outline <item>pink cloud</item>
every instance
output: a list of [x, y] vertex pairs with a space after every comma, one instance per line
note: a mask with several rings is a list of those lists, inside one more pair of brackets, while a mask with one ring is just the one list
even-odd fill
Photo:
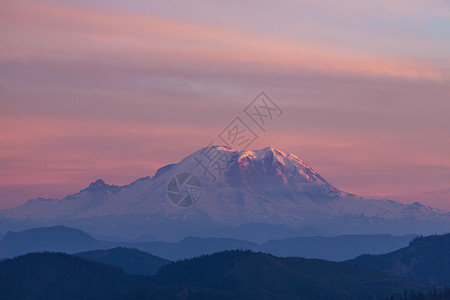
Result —
[[[35, 196], [53, 197], [52, 187], [69, 187], [71, 193], [100, 177], [113, 184], [126, 184], [140, 177], [153, 175], [158, 167], [175, 162], [208, 143], [263, 88], [286, 110], [282, 118], [251, 147], [260, 148], [270, 145], [299, 155], [333, 183], [344, 190], [365, 195], [396, 195], [412, 189], [416, 191], [447, 189], [450, 168], [448, 135], [450, 108], [449, 103], [448, 40], [433, 36], [423, 38], [432, 29], [414, 27], [410, 22], [421, 12], [440, 18], [448, 17], [438, 9], [442, 3], [435, 2], [426, 9], [423, 5], [402, 10], [407, 4], [401, 1], [395, 4], [346, 1], [336, 4], [313, 1], [286, 1], [276, 10], [267, 2], [261, 3], [261, 12], [237, 2], [244, 12], [242, 16], [230, 17], [231, 11], [219, 3], [204, 3], [194, 19], [190, 15], [164, 14], [155, 10], [123, 10], [85, 5], [54, 4], [24, 1], [5, 3], [0, 13], [0, 145], [0, 187], [0, 207], [10, 197], [23, 202], [35, 190]], [[408, 23], [383, 28], [377, 21], [404, 20]], [[28, 186], [21, 197], [17, 191], [16, 186]], [[307, 17], [313, 12], [322, 18]]]
[[248, 33], [242, 30], [217, 27], [179, 21], [146, 14], [127, 14], [83, 9], [61, 5], [54, 5], [15, 3], [8, 3], [2, 17], [3, 28], [14, 28], [3, 33], [10, 41], [9, 46], [4, 49], [2, 56], [4, 60], [19, 56], [24, 61], [46, 58], [75, 60], [81, 57], [93, 57], [99, 59], [118, 59], [131, 63], [146, 63], [154, 61], [185, 65], [199, 64], [203, 65], [214, 64], [222, 67], [229, 64], [242, 65], [257, 65], [261, 67], [278, 68], [291, 70], [304, 69], [328, 72], [344, 72], [417, 78], [423, 77], [435, 79], [441, 79], [447, 75], [434, 65], [413, 58], [376, 55], [328, 40], [300, 40]]

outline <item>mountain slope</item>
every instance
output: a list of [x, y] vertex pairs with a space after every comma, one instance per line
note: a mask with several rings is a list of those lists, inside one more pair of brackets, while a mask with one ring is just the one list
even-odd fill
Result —
[[177, 242], [154, 242], [135, 244], [132, 245], [142, 250], [167, 259], [175, 261], [176, 260], [190, 258], [206, 254], [210, 254], [221, 251], [227, 250], [242, 249], [258, 251], [260, 245], [247, 241], [225, 238], [211, 238], [189, 237]]
[[249, 299], [345, 299], [374, 298], [413, 288], [418, 288], [418, 286], [394, 277], [355, 266], [318, 260], [295, 258], [279, 258], [268, 254], [256, 253], [249, 251], [227, 251], [169, 264], [161, 268], [154, 278], [154, 282], [159, 285], [177, 285], [220, 290], [228, 293], [232, 298]]
[[450, 285], [450, 233], [443, 235], [437, 235], [417, 238], [410, 243], [408, 247], [383, 255], [363, 255], [347, 262], [354, 264], [381, 271], [412, 280], [433, 285]]
[[91, 249], [99, 249], [105, 247], [104, 243], [97, 240], [80, 230], [66, 227], [64, 226], [53, 226], [55, 227], [37, 228], [19, 232], [8, 232], [0, 242], [0, 257], [12, 257], [30, 252], [43, 251], [56, 251], [70, 253], [74, 253]]
[[[188, 236], [209, 236], [220, 228], [233, 227], [248, 223], [261, 223], [287, 226], [294, 229], [309, 227], [317, 231], [335, 235], [345, 233], [388, 233], [396, 234], [441, 232], [450, 226], [450, 213], [416, 203], [409, 205], [401, 204], [393, 201], [364, 199], [338, 190], [298, 157], [269, 147], [260, 150], [240, 152], [224, 147], [214, 146], [198, 150], [178, 163], [166, 166], [158, 170], [153, 178], [147, 177], [121, 187], [107, 184], [100, 180], [93, 183], [87, 188], [74, 195], [68, 196], [61, 200], [49, 199], [36, 199], [15, 208], [0, 211], [0, 230], [5, 231], [60, 224], [80, 228], [95, 235], [121, 235], [129, 238], [148, 233], [159, 239], [178, 239]], [[173, 204], [168, 196], [168, 187], [174, 175], [192, 174], [197, 177], [201, 188], [195, 205], [180, 208]], [[210, 165], [210, 169], [202, 167], [211, 153], [217, 157], [226, 157], [221, 169]]]
[[98, 250], [83, 252], [74, 255], [85, 259], [119, 267], [124, 270], [124, 273], [142, 275], [154, 275], [160, 267], [170, 262], [170, 261], [139, 250], [120, 247], [106, 250]]
[[378, 254], [390, 252], [406, 246], [416, 236], [410, 235], [403, 236], [381, 235], [345, 235], [334, 237], [304, 237], [290, 238], [278, 240], [271, 240], [262, 244], [258, 244], [247, 241], [227, 238], [208, 238], [190, 237], [174, 243], [166, 242], [154, 242], [134, 244], [129, 245], [158, 256], [172, 260], [176, 260], [190, 258], [201, 255], [227, 250], [233, 250], [240, 249], [245, 250], [260, 251], [283, 257], [296, 257], [315, 258], [336, 261], [340, 261], [353, 258], [365, 253]]
[[121, 269], [107, 265], [89, 261], [76, 257], [60, 253], [33, 253], [0, 262], [0, 290], [2, 299], [112, 299], [118, 295], [125, 293], [127, 285], [138, 286], [131, 278], [126, 276]]
[[0, 243], [0, 258], [13, 257], [30, 252], [43, 251], [53, 251], [71, 253], [94, 250], [111, 249], [103, 251], [94, 251], [90, 253], [94, 259], [97, 254], [100, 262], [108, 262], [100, 260], [102, 258], [116, 260], [123, 265], [117, 265], [123, 267], [127, 264], [131, 264], [135, 261], [145, 262], [147, 255], [131, 249], [112, 249], [117, 247], [138, 249], [165, 259], [172, 260], [184, 259], [226, 250], [243, 249], [258, 251], [262, 251], [281, 256], [297, 256], [309, 258], [317, 258], [331, 260], [341, 260], [353, 258], [364, 253], [379, 254], [395, 250], [408, 245], [408, 242], [412, 240], [414, 236], [370, 235], [360, 235], [329, 237], [302, 237], [277, 240], [272, 240], [262, 244], [258, 244], [248, 241], [229, 238], [213, 238], [189, 237], [177, 242], [110, 242], [97, 240], [82, 231], [61, 226], [40, 228], [14, 233], [9, 233]]
[[157, 274], [151, 277], [128, 275], [118, 268], [61, 253], [33, 253], [0, 262], [0, 290], [2, 299], [164, 299], [331, 299], [375, 299], [379, 296], [387, 296], [394, 292], [401, 292], [406, 289], [418, 289], [423, 287], [398, 278], [375, 271], [371, 271], [358, 266], [315, 260], [278, 258], [267, 254], [238, 251], [230, 251], [164, 265]]
[[127, 263], [127, 257], [119, 257], [123, 254], [131, 255], [129, 263], [132, 263], [136, 259], [145, 259], [150, 258], [145, 254], [149, 253], [172, 260], [183, 259], [225, 250], [240, 249], [250, 249], [257, 250], [258, 245], [254, 243], [246, 241], [227, 238], [209, 238], [189, 237], [177, 242], [115, 242], [103, 241], [95, 239], [86, 233], [77, 229], [70, 228], [63, 226], [55, 226], [51, 227], [36, 228], [18, 232], [9, 232], [0, 242], [0, 258], [8, 258], [17, 256], [32, 252], [52, 251], [53, 252], [63, 252], [71, 254], [95, 250], [110, 249], [120, 247], [124, 248], [132, 248], [147, 252], [147, 253], [132, 252], [131, 249], [126, 253], [122, 253], [121, 249], [101, 251], [94, 251], [91, 253], [84, 253], [92, 258], [96, 257], [100, 260], [102, 255], [106, 255], [105, 259], [109, 259], [109, 256], [115, 256], [120, 259], [123, 263]]
[[319, 236], [313, 237], [304, 237], [290, 238], [278, 240], [271, 240], [263, 244], [258, 248], [262, 251], [267, 252], [277, 256], [288, 257], [296, 256], [310, 258], [317, 258], [335, 261], [341, 261], [357, 257], [362, 254], [379, 254], [391, 252], [406, 246], [416, 235], [395, 236], [384, 234], [378, 235], [343, 235], [335, 237], [323, 237]]

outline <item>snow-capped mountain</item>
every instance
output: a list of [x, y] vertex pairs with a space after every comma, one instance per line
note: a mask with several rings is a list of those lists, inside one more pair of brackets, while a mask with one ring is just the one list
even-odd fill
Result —
[[137, 235], [146, 233], [161, 237], [210, 234], [214, 229], [252, 223], [283, 225], [293, 228], [312, 227], [326, 233], [421, 233], [445, 231], [450, 228], [450, 213], [416, 203], [407, 205], [388, 200], [376, 200], [366, 199], [341, 191], [332, 185], [296, 156], [268, 147], [261, 150], [238, 152], [226, 147], [214, 146], [201, 149], [177, 163], [160, 168], [153, 177], [142, 178], [128, 185], [122, 186], [109, 185], [100, 179], [90, 184], [86, 189], [60, 200], [37, 198], [15, 208], [0, 211], [0, 227], [2, 231], [23, 229], [35, 226], [62, 224], [81, 228], [91, 233], [107, 235]]

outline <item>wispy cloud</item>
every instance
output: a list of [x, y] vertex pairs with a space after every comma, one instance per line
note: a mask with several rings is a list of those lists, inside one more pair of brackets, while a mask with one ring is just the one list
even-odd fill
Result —
[[[297, 37], [303, 33], [294, 30], [290, 35], [280, 37], [270, 33], [256, 32], [242, 28], [228, 27], [176, 20], [152, 14], [138, 13], [122, 13], [64, 5], [10, 2], [3, 9], [2, 21], [3, 35], [9, 40], [2, 52], [3, 59], [17, 59], [23, 63], [38, 60], [68, 60], [93, 59], [109, 63], [116, 60], [120, 63], [150, 64], [155, 62], [189, 66], [208, 66], [214, 63], [216, 67], [239, 66], [296, 70], [303, 69], [330, 72], [352, 72], [370, 75], [384, 75], [417, 78], [422, 77], [437, 79], [443, 79], [447, 74], [434, 62], [404, 54], [386, 53], [376, 50], [364, 49], [365, 43], [385, 42], [399, 37], [364, 37], [361, 32], [350, 37], [346, 43], [328, 37], [318, 38], [310, 35]], [[345, 28], [333, 29], [339, 37]], [[306, 19], [306, 24], [314, 30], [315, 24]], [[411, 44], [406, 34], [403, 42]], [[302, 20], [291, 26], [302, 26]]]
[[[67, 1], [12, 1], [2, 4], [0, 15], [0, 183], [7, 194], [0, 192], [0, 205], [26, 200], [34, 184], [51, 183], [74, 190], [99, 176], [116, 184], [124, 184], [140, 176], [152, 175], [159, 166], [180, 160], [185, 155], [208, 143], [261, 90], [266, 90], [285, 110], [284, 118], [254, 144], [255, 148], [270, 145], [298, 154], [339, 187], [366, 195], [385, 194], [399, 194], [408, 189], [433, 190], [447, 189], [450, 146], [449, 142], [450, 114], [450, 10], [448, 1], [309, 1], [176, 1], [119, 1], [91, 0]], [[27, 192], [6, 188], [26, 184]]]

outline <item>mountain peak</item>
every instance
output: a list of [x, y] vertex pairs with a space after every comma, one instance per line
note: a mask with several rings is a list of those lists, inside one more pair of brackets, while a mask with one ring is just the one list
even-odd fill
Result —
[[264, 158], [268, 156], [271, 156], [275, 158], [281, 162], [283, 162], [285, 157], [286, 158], [290, 155], [278, 149], [271, 147], [266, 147], [260, 150], [246, 151], [252, 153], [258, 158]]
[[[250, 150], [240, 151], [241, 154], [242, 153], [252, 152], [255, 153], [276, 153], [282, 155], [289, 155], [284, 152], [278, 149], [269, 146], [265, 147], [266, 148], [255, 150]], [[200, 149], [199, 151], [203, 151], [207, 149], [209, 149], [219, 151], [224, 151], [239, 152], [235, 149], [229, 147], [225, 145], [211, 145], [213, 146], [208, 146]]]
[[[309, 226], [329, 233], [355, 232], [360, 233], [366, 230], [372, 232], [387, 232], [393, 219], [403, 222], [398, 232], [410, 232], [413, 225], [422, 232], [436, 232], [448, 227], [450, 220], [450, 214], [425, 207], [419, 204], [407, 205], [391, 201], [365, 199], [341, 191], [323, 178], [311, 167], [296, 156], [271, 147], [266, 147], [262, 149], [239, 152], [228, 147], [216, 145], [203, 148], [187, 156], [177, 163], [160, 168], [153, 177], [125, 186], [109, 185], [100, 178], [78, 193], [64, 198], [60, 201], [37, 201], [11, 209], [0, 211], [0, 219], [11, 221], [0, 229], [5, 232], [17, 224], [17, 220], [27, 223], [29, 219], [46, 224], [55, 220], [71, 220], [66, 224], [96, 232], [103, 231], [112, 236], [109, 228], [135, 234], [148, 233], [154, 235], [166, 234], [176, 237], [185, 236], [184, 232], [201, 232], [213, 226], [236, 226], [247, 223], [255, 223], [280, 224], [295, 228]], [[169, 195], [182, 198], [187, 192], [192, 198], [195, 194], [200, 200], [193, 205], [180, 209]], [[178, 179], [187, 175], [198, 180], [194, 185]], [[191, 231], [185, 230], [186, 224], [194, 224]], [[117, 226], [119, 219], [125, 226]], [[102, 225], [106, 221], [109, 227]], [[166, 231], [162, 227], [172, 228]], [[375, 224], [372, 218], [377, 218]]]
[[108, 185], [104, 182], [104, 180], [102, 179], [98, 179], [95, 181], [90, 183], [89, 188], [93, 188], [104, 187]]
[[[249, 150], [241, 153], [238, 159], [239, 162], [244, 162], [252, 160], [260, 161], [264, 160], [269, 161], [273, 164], [277, 163], [281, 166], [289, 167], [294, 165], [298, 167], [311, 169], [301, 159], [296, 156], [292, 154], [286, 153], [278, 149], [271, 147], [267, 147], [262, 149], [256, 150]], [[315, 173], [312, 169], [310, 170]]]
[[211, 146], [216, 150], [220, 150], [233, 151], [237, 151], [225, 145], [213, 145], [215, 146]]
[[258, 151], [270, 152], [275, 153], [275, 152], [284, 153], [282, 152], [281, 151], [270, 146], [266, 147]]
[[82, 191], [97, 192], [105, 192], [107, 191], [115, 193], [121, 190], [121, 187], [119, 186], [114, 185], [110, 185], [104, 182], [104, 180], [100, 179], [99, 179], [94, 182], [90, 183], [90, 185], [85, 189]]

